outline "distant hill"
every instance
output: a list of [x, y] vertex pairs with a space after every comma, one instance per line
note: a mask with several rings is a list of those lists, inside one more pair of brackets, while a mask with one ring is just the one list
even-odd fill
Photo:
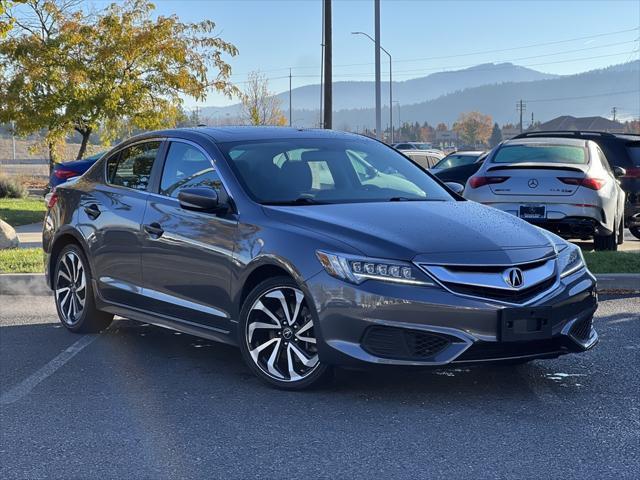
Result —
[[[619, 118], [623, 119], [630, 114], [637, 116], [640, 110], [640, 60], [602, 69], [571, 75], [525, 82], [509, 82], [473, 87], [443, 95], [437, 98], [408, 105], [402, 103], [400, 111], [400, 121], [427, 122], [434, 125], [440, 122], [453, 123], [461, 112], [476, 110], [489, 115], [500, 124], [518, 122], [516, 104], [521, 98], [527, 103], [523, 123], [528, 126], [532, 111], [536, 120], [546, 121], [561, 115], [572, 115], [577, 117], [600, 116], [609, 116], [611, 107], [616, 106], [619, 110]], [[373, 128], [375, 116], [374, 108], [338, 110], [334, 112], [334, 129], [352, 129]], [[302, 126], [313, 126], [318, 124], [319, 114], [317, 110], [295, 111], [296, 124]], [[384, 107], [382, 112], [383, 126], [388, 123], [388, 107]], [[397, 127], [397, 109], [394, 109], [395, 121]]]
[[[433, 73], [427, 76], [404, 81], [393, 81], [394, 100], [398, 100], [403, 104], [411, 104], [433, 99], [443, 95], [467, 88], [509, 82], [531, 81], [554, 78], [557, 76], [508, 63], [493, 64], [488, 63], [461, 70]], [[374, 81], [338, 81], [333, 84], [334, 110], [375, 107]], [[296, 88], [291, 91], [294, 111], [318, 109], [320, 98], [320, 84], [315, 84]], [[203, 107], [202, 112], [203, 116], [215, 117], [238, 114], [238, 104], [225, 107]], [[388, 103], [388, 81], [381, 83], [383, 103]], [[288, 106], [289, 91], [277, 94], [283, 106]]]

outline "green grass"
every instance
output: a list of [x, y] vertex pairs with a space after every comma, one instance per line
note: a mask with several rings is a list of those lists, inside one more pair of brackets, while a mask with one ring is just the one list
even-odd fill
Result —
[[46, 208], [43, 198], [8, 199], [4, 198], [0, 200], [0, 218], [9, 224], [14, 227], [38, 222], [43, 220]]
[[0, 273], [39, 273], [44, 272], [43, 253], [42, 249], [38, 248], [30, 248], [28, 249], [12, 249], [0, 250]]
[[604, 273], [635, 273], [640, 274], [640, 253], [632, 252], [597, 251], [599, 252], [583, 252], [586, 263], [591, 272], [595, 274]]
[[[585, 259], [590, 270], [594, 273], [636, 273], [640, 274], [640, 253], [628, 252], [604, 252], [584, 252]], [[40, 273], [44, 271], [43, 258], [43, 254], [41, 248], [31, 248], [29, 249], [16, 249], [0, 250], [0, 273]]]

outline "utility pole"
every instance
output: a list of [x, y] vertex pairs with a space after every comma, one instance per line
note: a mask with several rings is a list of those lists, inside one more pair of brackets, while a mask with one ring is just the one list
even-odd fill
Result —
[[374, 0], [374, 10], [375, 8], [374, 17], [375, 57], [375, 92], [376, 126], [376, 138], [380, 140], [382, 139], [381, 110], [381, 83], [380, 60], [380, 0]]
[[612, 121], [616, 122], [617, 107], [613, 106], [611, 111], [612, 113]]
[[331, 4], [331, 0], [323, 0], [324, 8], [324, 107], [323, 128], [328, 129], [332, 129], [332, 25]]
[[325, 36], [325, 11], [324, 0], [322, 6], [322, 29], [321, 52], [321, 58], [320, 81], [320, 106], [319, 125], [318, 123], [319, 128], [323, 128], [323, 107], [324, 79], [324, 58]]
[[531, 123], [530, 127], [533, 128], [534, 122], [534, 114], [535, 113], [531, 112]]
[[289, 125], [291, 128], [292, 124], [292, 78], [291, 67], [289, 70]]
[[521, 134], [523, 131], [523, 114], [526, 109], [526, 105], [522, 99], [517, 103], [517, 104], [516, 108], [519, 113], [519, 128]]

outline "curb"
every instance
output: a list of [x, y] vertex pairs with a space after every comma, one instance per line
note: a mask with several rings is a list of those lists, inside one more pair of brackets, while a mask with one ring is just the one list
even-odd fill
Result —
[[606, 291], [617, 291], [640, 292], [640, 274], [632, 274], [601, 274], [595, 275], [597, 280], [597, 288], [599, 292]]
[[[52, 295], [52, 291], [47, 287], [44, 274], [17, 273], [19, 274], [0, 274], [0, 295], [21, 295], [44, 296]], [[596, 274], [598, 292], [635, 292], [640, 293], [640, 274]]]

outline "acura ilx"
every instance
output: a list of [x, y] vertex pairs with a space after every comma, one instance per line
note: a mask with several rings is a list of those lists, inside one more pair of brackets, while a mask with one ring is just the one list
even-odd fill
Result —
[[62, 325], [75, 333], [96, 332], [107, 328], [117, 315], [238, 346], [249, 368], [260, 378], [277, 387], [299, 390], [326, 380], [335, 366], [361, 367], [383, 365], [423, 367], [486, 362], [516, 363], [588, 350], [598, 342], [591, 322], [597, 306], [596, 284], [578, 247], [513, 215], [463, 199], [457, 185], [445, 185], [397, 151], [373, 139], [334, 131], [267, 127], [230, 127], [164, 130], [136, 136], [111, 149], [83, 175], [58, 187], [50, 198], [43, 235], [47, 277]]

